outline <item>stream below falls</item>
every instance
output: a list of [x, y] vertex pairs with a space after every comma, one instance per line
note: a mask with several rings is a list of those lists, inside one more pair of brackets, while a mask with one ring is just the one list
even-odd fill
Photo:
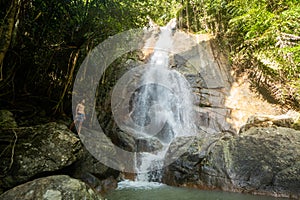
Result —
[[268, 196], [254, 195], [238, 193], [227, 192], [219, 191], [206, 191], [197, 189], [193, 189], [174, 187], [159, 183], [155, 182], [146, 182], [132, 181], [126, 180], [119, 183], [117, 189], [111, 192], [104, 197], [108, 200], [282, 200], [287, 198], [277, 198]]

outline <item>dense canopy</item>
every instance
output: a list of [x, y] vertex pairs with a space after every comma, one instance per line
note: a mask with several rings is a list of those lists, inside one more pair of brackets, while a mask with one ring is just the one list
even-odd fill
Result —
[[134, 28], [147, 26], [149, 18], [161, 25], [165, 24], [175, 16], [178, 20], [179, 29], [196, 33], [211, 33], [218, 39], [224, 50], [228, 50], [235, 71], [247, 71], [252, 75], [253, 81], [256, 85], [264, 85], [276, 101], [299, 109], [300, 95], [300, 6], [299, 0], [159, 0], [53, 0], [49, 1], [35, 0], [27, 0], [23, 1], [15, 0], [0, 0], [0, 91], [1, 98], [12, 101], [20, 95], [29, 94], [49, 98], [53, 103], [53, 113], [63, 113], [71, 109], [65, 104], [70, 101], [73, 82], [77, 70], [84, 58], [91, 49], [111, 35]]

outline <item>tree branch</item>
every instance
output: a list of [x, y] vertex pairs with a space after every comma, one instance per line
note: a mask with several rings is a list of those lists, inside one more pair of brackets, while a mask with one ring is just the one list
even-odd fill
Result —
[[[18, 12], [19, 6], [18, 0], [12, 0], [10, 7], [7, 11], [6, 15], [4, 19], [4, 23], [0, 28], [0, 70], [2, 73], [3, 62], [7, 51], [10, 45], [12, 39], [13, 31], [15, 24], [15, 19]], [[3, 76], [1, 72], [0, 82], [1, 81], [3, 80]]]

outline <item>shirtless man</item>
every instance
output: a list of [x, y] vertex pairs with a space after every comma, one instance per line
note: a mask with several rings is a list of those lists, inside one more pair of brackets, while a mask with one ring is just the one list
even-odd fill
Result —
[[81, 129], [83, 121], [86, 119], [85, 114], [85, 110], [84, 112], [85, 106], [85, 101], [84, 99], [79, 103], [77, 104], [75, 112], [76, 112], [75, 118], [70, 127], [70, 130], [72, 130], [72, 129], [77, 122], [78, 122], [78, 134], [80, 134]]

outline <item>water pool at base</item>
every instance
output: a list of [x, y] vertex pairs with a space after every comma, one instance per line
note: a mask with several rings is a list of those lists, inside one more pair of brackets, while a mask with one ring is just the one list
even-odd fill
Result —
[[226, 192], [218, 191], [206, 191], [202, 190], [192, 189], [173, 187], [158, 183], [152, 182], [139, 182], [129, 181], [125, 180], [127, 181], [120, 182], [117, 189], [105, 196], [106, 200], [287, 200], [287, 198], [278, 198], [266, 196], [255, 195], [235, 193]]

